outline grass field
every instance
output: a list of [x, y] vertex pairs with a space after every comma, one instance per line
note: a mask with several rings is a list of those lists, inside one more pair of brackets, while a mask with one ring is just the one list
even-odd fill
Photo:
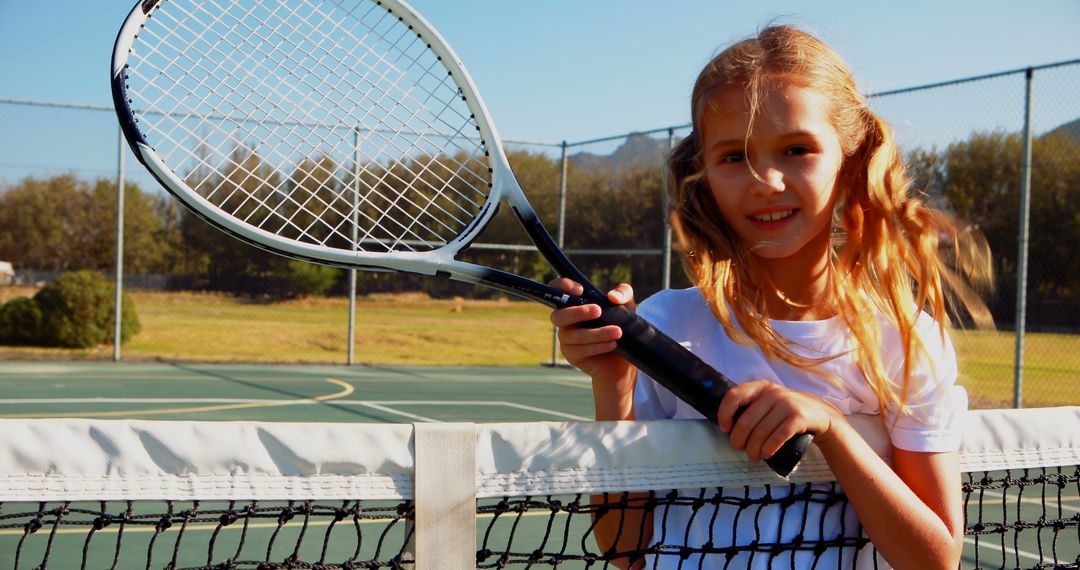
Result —
[[[346, 361], [348, 305], [346, 298], [312, 298], [272, 303], [258, 302], [220, 294], [175, 292], [136, 292], [132, 293], [143, 330], [123, 347], [124, 359], [158, 358], [206, 361], [342, 362]], [[550, 358], [551, 326], [547, 318], [548, 310], [539, 304], [501, 300], [432, 299], [424, 294], [369, 295], [358, 299], [356, 331], [356, 361], [373, 364], [446, 365], [476, 366], [483, 365], [531, 366]], [[76, 358], [111, 357], [112, 347], [78, 350], [4, 347], [3, 354], [27, 357]], [[30, 288], [0, 288], [0, 301], [34, 293]]]
[[[1030, 407], [1053, 405], [1080, 405], [1080, 335], [1044, 333], [1026, 333], [1024, 348], [1024, 365], [1022, 369], [1024, 405]], [[968, 331], [954, 331], [953, 335], [960, 361], [962, 383], [967, 389], [976, 407], [1011, 407], [1013, 400], [1013, 384], [1015, 360], [1015, 335], [1010, 332]]]
[[[122, 348], [125, 360], [162, 359], [209, 361], [345, 362], [347, 352], [347, 301], [343, 298], [315, 298], [273, 303], [255, 302], [212, 293], [132, 292], [144, 330]], [[432, 299], [423, 294], [372, 295], [358, 299], [356, 361], [376, 365], [532, 366], [551, 359], [551, 328], [545, 307], [530, 302]], [[1080, 335], [1028, 333], [1025, 345], [1024, 388], [1025, 406], [1080, 405]], [[958, 331], [954, 335], [961, 361], [962, 380], [977, 407], [1011, 406], [1015, 337], [1009, 332]], [[111, 346], [87, 350], [65, 350], [5, 347], [0, 352], [0, 358], [111, 358]], [[0, 288], [0, 301], [33, 293], [30, 288]]]

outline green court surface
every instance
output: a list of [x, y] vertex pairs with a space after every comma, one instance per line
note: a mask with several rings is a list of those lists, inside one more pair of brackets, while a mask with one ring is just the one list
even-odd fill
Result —
[[0, 418], [58, 417], [119, 418], [174, 420], [242, 420], [308, 422], [371, 422], [464, 421], [487, 422], [586, 420], [592, 419], [591, 391], [587, 377], [573, 369], [534, 367], [459, 368], [449, 367], [296, 366], [75, 362], [0, 362]]

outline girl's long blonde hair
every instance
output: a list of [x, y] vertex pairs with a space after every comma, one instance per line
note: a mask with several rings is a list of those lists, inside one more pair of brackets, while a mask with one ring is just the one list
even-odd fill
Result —
[[[838, 193], [833, 219], [832, 275], [829, 299], [852, 332], [858, 366], [878, 396], [881, 410], [891, 405], [904, 411], [910, 390], [911, 364], [922, 349], [914, 326], [920, 311], [925, 310], [937, 320], [942, 336], [950, 320], [945, 308], [965, 310], [979, 324], [990, 323], [989, 311], [967, 283], [990, 281], [989, 251], [979, 233], [960, 228], [947, 214], [929, 207], [921, 197], [915, 196], [890, 127], [868, 107], [843, 59], [817, 38], [790, 26], [771, 26], [719, 53], [700, 73], [691, 96], [693, 132], [674, 148], [669, 160], [671, 218], [687, 271], [728, 333], [735, 341], [757, 344], [766, 355], [810, 371], [823, 360], [802, 357], [773, 331], [765, 314], [766, 282], [754, 255], [725, 222], [706, 181], [701, 149], [702, 121], [706, 106], [722, 87], [745, 85], [752, 122], [763, 92], [777, 81], [793, 80], [829, 98], [831, 121], [839, 136], [844, 158], [836, 184]], [[899, 386], [890, 381], [880, 351], [882, 333], [879, 315], [898, 328], [906, 362]]]

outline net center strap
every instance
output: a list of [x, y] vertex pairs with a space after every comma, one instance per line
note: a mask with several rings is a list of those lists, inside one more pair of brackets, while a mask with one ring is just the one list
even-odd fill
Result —
[[414, 425], [415, 477], [415, 570], [432, 570], [446, 568], [473, 568], [476, 562], [476, 436], [474, 423], [419, 423]]

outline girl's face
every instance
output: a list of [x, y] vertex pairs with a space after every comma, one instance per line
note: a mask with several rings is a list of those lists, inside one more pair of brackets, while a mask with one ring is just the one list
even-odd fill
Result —
[[794, 256], [823, 256], [827, 254], [838, 175], [844, 157], [838, 135], [828, 116], [831, 105], [827, 99], [815, 91], [789, 81], [779, 81], [761, 99], [748, 137], [750, 117], [745, 91], [740, 85], [722, 88], [709, 102], [703, 116], [703, 151], [708, 185], [725, 220], [757, 256], [769, 259], [790, 259]]

